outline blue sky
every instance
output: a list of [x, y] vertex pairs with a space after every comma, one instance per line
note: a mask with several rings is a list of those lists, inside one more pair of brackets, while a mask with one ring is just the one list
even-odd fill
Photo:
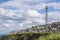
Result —
[[0, 0], [0, 3], [2, 3], [10, 1], [11, 0]]
[[58, 21], [60, 21], [60, 17], [59, 19], [60, 15], [60, 0], [0, 0], [0, 34], [5, 34], [10, 32], [14, 30], [19, 30], [28, 28], [32, 26], [45, 24], [45, 14], [46, 8], [45, 10], [46, 4], [47, 2], [48, 4], [47, 3], [48, 9], [48, 22], [50, 23]]

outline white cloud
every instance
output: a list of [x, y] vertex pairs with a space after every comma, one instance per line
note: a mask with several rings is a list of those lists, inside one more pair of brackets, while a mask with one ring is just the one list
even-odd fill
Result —
[[59, 11], [55, 11], [53, 12], [49, 12], [48, 14], [48, 18], [50, 19], [47, 19], [51, 22], [57, 22], [58, 21], [59, 23], [60, 19], [59, 16], [60, 18], [60, 12]]
[[[41, 9], [44, 9], [46, 5], [46, 3], [45, 2], [46, 0], [24, 0], [24, 1], [23, 0], [13, 0], [13, 1], [8, 1], [8, 2], [5, 2], [0, 5], [0, 24], [1, 26], [0, 27], [4, 27], [5, 29], [3, 29], [7, 31], [8, 30], [12, 31], [12, 30], [19, 30], [24, 28], [27, 28], [35, 25], [45, 24], [45, 15], [37, 12], [37, 10], [41, 10]], [[60, 17], [60, 15], [59, 14], [60, 12], [57, 11], [57, 12], [54, 11], [54, 12], [48, 12], [49, 14], [48, 14], [49, 15], [49, 19], [48, 20], [49, 20], [49, 22], [52, 22], [57, 20], [54, 20], [54, 19], [57, 19], [58, 21], [60, 20], [59, 16]], [[60, 2], [57, 3], [56, 2], [50, 3], [48, 4], [49, 7], [52, 7], [56, 9], [60, 9]], [[12, 8], [19, 8], [15, 10], [11, 10], [7, 8], [7, 7], [12, 7]], [[5, 9], [6, 7], [7, 9]], [[53, 19], [51, 20], [51, 18]], [[54, 14], [53, 14], [54, 13]], [[11, 29], [11, 30], [10, 29]]]
[[[4, 27], [7, 29], [5, 30], [10, 29], [14, 30], [15, 28], [15, 30], [20, 29], [18, 30], [30, 27], [34, 25], [38, 25], [43, 24], [41, 23], [44, 22], [43, 17], [44, 19], [44, 15], [39, 13], [35, 10], [10, 10], [4, 9], [4, 14], [3, 12], [2, 14], [3, 11], [1, 11], [1, 14], [0, 13], [1, 17], [0, 18], [2, 22], [1, 21], [2, 25], [4, 25]], [[2, 16], [2, 15], [3, 15], [4, 16]], [[39, 24], [39, 23], [40, 23], [40, 24]], [[2, 26], [2, 27], [3, 27], [3, 26]]]
[[7, 23], [3, 24], [7, 27], [10, 27], [10, 24], [5, 24]]
[[5, 12], [3, 8], [0, 8], [0, 15], [1, 13], [4, 14], [4, 12]]
[[[45, 0], [23, 0], [25, 1], [21, 0], [15, 0], [11, 1], [5, 2], [4, 3], [0, 5], [2, 7], [10, 7], [8, 6], [13, 7], [15, 7], [21, 9], [25, 10], [24, 9], [26, 10], [27, 9], [35, 9], [36, 10], [41, 9], [45, 7], [45, 5], [44, 1], [47, 1]], [[31, 4], [31, 5], [30, 6], [30, 4]], [[34, 4], [35, 4], [35, 5], [34, 6]]]
[[23, 27], [23, 24], [21, 23], [19, 23], [20, 27]]
[[[20, 10], [22, 11], [18, 10], [16, 10], [12, 11], [14, 10], [10, 10], [2, 9], [6, 12], [3, 14], [2, 12], [3, 12], [2, 10], [0, 16], [1, 15], [4, 15], [2, 16], [4, 17], [1, 16], [0, 19], [3, 19], [0, 21], [2, 21], [4, 22], [1, 22], [4, 26], [5, 27], [8, 29], [10, 29], [14, 30], [15, 28], [15, 30], [20, 29], [22, 29], [30, 27], [34, 25], [37, 25], [44, 24], [45, 20], [44, 14], [41, 14], [39, 13], [35, 10]], [[58, 19], [60, 20], [59, 18], [60, 16], [59, 14], [60, 12], [56, 11], [58, 12], [49, 12], [48, 16], [49, 14], [49, 22], [54, 22], [57, 21], [53, 19], [55, 19], [59, 20]], [[6, 20], [4, 19], [3, 18], [6, 18]], [[52, 20], [50, 20], [51, 17]], [[7, 19], [6, 17], [7, 15]], [[9, 18], [11, 19], [8, 19]], [[5, 20], [6, 21], [4, 21], [4, 20]]]
[[53, 3], [49, 3], [48, 6], [53, 7], [55, 9], [60, 9], [60, 2], [51, 2]]

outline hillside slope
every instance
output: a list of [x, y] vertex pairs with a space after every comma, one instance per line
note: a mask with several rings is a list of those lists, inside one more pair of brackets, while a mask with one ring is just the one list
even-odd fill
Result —
[[[13, 31], [9, 34], [5, 35], [1, 37], [0, 36], [0, 40], [60, 40], [60, 22], [53, 22], [55, 23], [44, 25], [34, 26], [30, 28], [18, 31]], [[47, 27], [46, 28], [46, 26], [47, 26]]]
[[44, 25], [32, 26], [33, 27], [26, 29], [22, 30], [18, 31], [20, 30], [16, 31], [12, 31], [11, 33], [13, 34], [18, 33], [27, 33], [25, 32], [30, 33], [35, 33], [33, 32], [38, 33], [38, 32], [41, 33], [47, 33], [47, 32], [51, 33], [56, 32], [60, 32], [60, 22], [55, 22], [50, 24]]

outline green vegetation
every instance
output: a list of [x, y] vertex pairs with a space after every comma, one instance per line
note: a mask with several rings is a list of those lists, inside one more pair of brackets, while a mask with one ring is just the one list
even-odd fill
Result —
[[24, 33], [20, 34], [11, 34], [5, 35], [1, 37], [0, 36], [0, 40], [60, 40], [60, 33]]
[[52, 33], [48, 34], [49, 35], [39, 37], [38, 40], [60, 40], [60, 33]]

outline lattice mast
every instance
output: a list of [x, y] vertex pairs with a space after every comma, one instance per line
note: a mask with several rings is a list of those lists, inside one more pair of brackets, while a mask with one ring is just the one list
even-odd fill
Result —
[[46, 27], [45, 31], [48, 32], [48, 24], [47, 26], [48, 22], [48, 6], [46, 4], [46, 10], [45, 19], [45, 23]]
[[48, 23], [48, 6], [46, 6], [46, 10], [45, 21], [46, 26]]

